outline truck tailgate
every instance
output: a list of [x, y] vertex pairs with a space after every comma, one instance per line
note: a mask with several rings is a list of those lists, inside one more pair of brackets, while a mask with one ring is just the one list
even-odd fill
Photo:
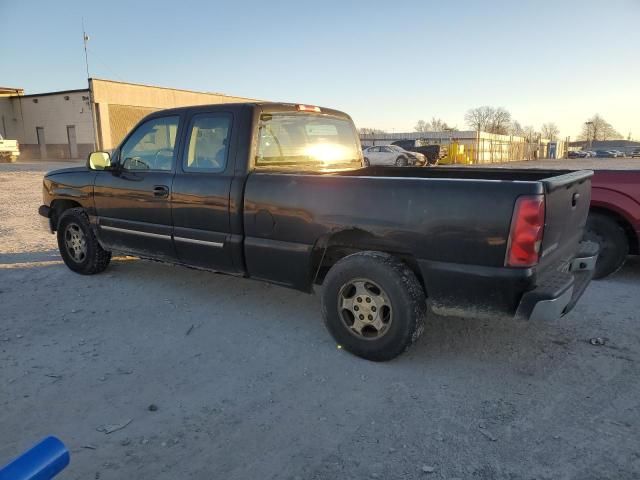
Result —
[[545, 225], [540, 262], [541, 271], [556, 267], [571, 260], [578, 250], [578, 246], [583, 234], [589, 210], [591, 191], [591, 179], [593, 171], [584, 170], [572, 172], [542, 180], [545, 193]]

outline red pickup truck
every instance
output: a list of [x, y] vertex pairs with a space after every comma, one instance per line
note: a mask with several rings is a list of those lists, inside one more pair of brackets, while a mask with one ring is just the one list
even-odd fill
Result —
[[596, 170], [592, 182], [592, 189], [590, 209], [585, 237], [600, 244], [600, 251], [595, 270], [594, 278], [602, 278], [616, 271], [621, 268], [629, 254], [640, 255], [640, 170]]

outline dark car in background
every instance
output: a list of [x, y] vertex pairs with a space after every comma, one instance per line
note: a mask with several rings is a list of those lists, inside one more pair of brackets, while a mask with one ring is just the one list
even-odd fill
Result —
[[604, 150], [597, 150], [596, 153], [596, 157], [599, 158], [614, 158], [617, 156], [614, 151]]
[[640, 148], [639, 148], [632, 150], [631, 156], [632, 158], [636, 158], [640, 157]]
[[412, 140], [399, 140], [392, 143], [392, 144], [400, 147], [406, 150], [419, 153], [425, 156], [428, 165], [437, 165], [440, 160], [448, 155], [448, 147], [446, 146], [437, 144], [429, 145], [416, 146], [416, 141]]

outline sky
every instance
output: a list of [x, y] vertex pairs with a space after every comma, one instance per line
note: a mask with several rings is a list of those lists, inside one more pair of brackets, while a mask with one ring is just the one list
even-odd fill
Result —
[[640, 0], [434, 1], [427, 0], [363, 1], [355, 0], [209, 1], [66, 1], [0, 0], [0, 86], [23, 87], [27, 93], [83, 88], [87, 86], [82, 34], [82, 20], [89, 37], [89, 69], [92, 77], [235, 95], [266, 100], [307, 103], [340, 109], [350, 114], [358, 127], [380, 128], [392, 132], [411, 131], [418, 120], [436, 117], [465, 130], [464, 115], [469, 108], [485, 105], [506, 107], [521, 124], [539, 128], [544, 122], [556, 122], [563, 136], [577, 137], [584, 122], [598, 112], [622, 134], [640, 140]]

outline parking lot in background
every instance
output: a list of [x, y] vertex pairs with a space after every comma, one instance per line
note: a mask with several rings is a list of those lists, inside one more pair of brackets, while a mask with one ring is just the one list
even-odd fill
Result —
[[[337, 348], [323, 326], [317, 297], [263, 283], [129, 258], [117, 258], [103, 274], [86, 277], [72, 273], [61, 261], [54, 236], [42, 230], [38, 213], [43, 172], [71, 164], [0, 164], [0, 458], [11, 458], [45, 435], [56, 434], [70, 446], [73, 460], [61, 479], [187, 478], [262, 479], [412, 478], [459, 479], [632, 479], [640, 473], [640, 399], [639, 258], [631, 258], [622, 270], [605, 280], [592, 283], [571, 314], [553, 323], [519, 323], [511, 321], [478, 321], [430, 316], [423, 338], [406, 354], [393, 361], [379, 364], [361, 360]], [[608, 159], [583, 159], [561, 164], [570, 168], [604, 164]]]

